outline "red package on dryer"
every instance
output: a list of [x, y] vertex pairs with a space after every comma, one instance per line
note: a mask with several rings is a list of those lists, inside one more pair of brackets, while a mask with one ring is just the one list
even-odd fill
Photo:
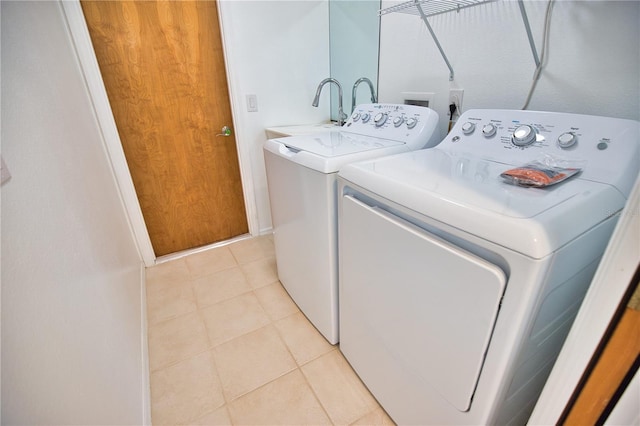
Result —
[[545, 187], [559, 183], [580, 172], [582, 169], [578, 167], [562, 167], [549, 163], [559, 163], [554, 159], [547, 158], [543, 161], [534, 161], [523, 166], [510, 169], [500, 174], [508, 183], [521, 186], [530, 187]]

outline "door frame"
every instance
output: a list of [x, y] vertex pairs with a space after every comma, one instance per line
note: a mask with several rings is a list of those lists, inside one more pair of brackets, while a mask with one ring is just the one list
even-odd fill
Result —
[[[126, 160], [97, 60], [79, 0], [58, 0], [62, 7], [90, 99], [92, 103], [105, 148], [128, 219], [133, 236], [144, 263], [147, 267], [155, 265], [156, 257], [151, 242]], [[242, 138], [242, 131], [234, 125], [241, 179], [250, 235], [259, 233], [250, 158], [250, 154], [239, 142]], [[230, 88], [229, 86], [232, 119], [235, 124], [237, 115]], [[226, 52], [223, 48], [227, 76], [231, 75]], [[223, 26], [219, 23], [222, 38], [224, 42]], [[222, 15], [218, 9], [219, 21]]]
[[[640, 209], [640, 177], [638, 177], [630, 194], [598, 267], [572, 326], [529, 420], [529, 424], [535, 425], [558, 424], [562, 419], [564, 411], [571, 402], [574, 392], [580, 389], [583, 375], [587, 371], [592, 358], [597, 352], [599, 346], [627, 293], [630, 286], [635, 286], [634, 275], [638, 269], [640, 252], [637, 243], [638, 230], [640, 226], [640, 218], [637, 213]], [[625, 413], [637, 413], [632, 406], [625, 401], [619, 405]]]

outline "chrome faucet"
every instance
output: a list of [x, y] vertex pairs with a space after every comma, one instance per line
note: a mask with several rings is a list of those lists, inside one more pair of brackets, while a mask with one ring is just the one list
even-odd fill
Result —
[[328, 83], [333, 83], [337, 85], [339, 97], [338, 102], [339, 109], [338, 112], [338, 125], [341, 126], [344, 124], [344, 120], [347, 116], [343, 111], [343, 95], [342, 88], [340, 84], [336, 79], [332, 78], [326, 78], [319, 83], [315, 97], [312, 103], [312, 107], [318, 107], [319, 103], [319, 99], [323, 86]]
[[375, 90], [373, 84], [370, 79], [366, 78], [367, 77], [362, 77], [355, 82], [353, 87], [352, 90], [352, 107], [351, 112], [353, 113], [356, 103], [356, 94], [357, 88], [360, 83], [365, 82], [367, 83], [370, 89], [371, 95], [371, 99], [372, 103], [377, 103], [377, 98], [375, 94]]

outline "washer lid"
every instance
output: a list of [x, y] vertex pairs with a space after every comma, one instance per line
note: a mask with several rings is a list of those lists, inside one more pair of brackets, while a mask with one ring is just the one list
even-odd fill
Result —
[[544, 189], [520, 187], [506, 183], [499, 174], [517, 165], [500, 163], [472, 156], [447, 152], [437, 148], [415, 151], [371, 161], [347, 165], [340, 172], [340, 176], [374, 193], [417, 212], [534, 258], [542, 258], [620, 210], [626, 201], [620, 192], [610, 185], [580, 179], [579, 175], [561, 183]]
[[306, 167], [325, 173], [335, 173], [346, 163], [368, 159], [407, 151], [409, 148], [404, 142], [378, 138], [339, 131], [330, 131], [326, 132], [267, 140], [264, 145], [264, 149]]
[[279, 142], [290, 148], [300, 151], [304, 151], [324, 157], [333, 157], [345, 155], [392, 146], [404, 145], [404, 142], [383, 139], [339, 131], [331, 131], [321, 133], [289, 137], [285, 139], [278, 139]]

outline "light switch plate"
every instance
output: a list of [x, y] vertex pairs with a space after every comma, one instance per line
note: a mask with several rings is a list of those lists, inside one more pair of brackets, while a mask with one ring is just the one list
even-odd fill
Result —
[[258, 110], [257, 97], [255, 94], [248, 94], [250, 95], [246, 95], [247, 111], [250, 112], [257, 112]]

